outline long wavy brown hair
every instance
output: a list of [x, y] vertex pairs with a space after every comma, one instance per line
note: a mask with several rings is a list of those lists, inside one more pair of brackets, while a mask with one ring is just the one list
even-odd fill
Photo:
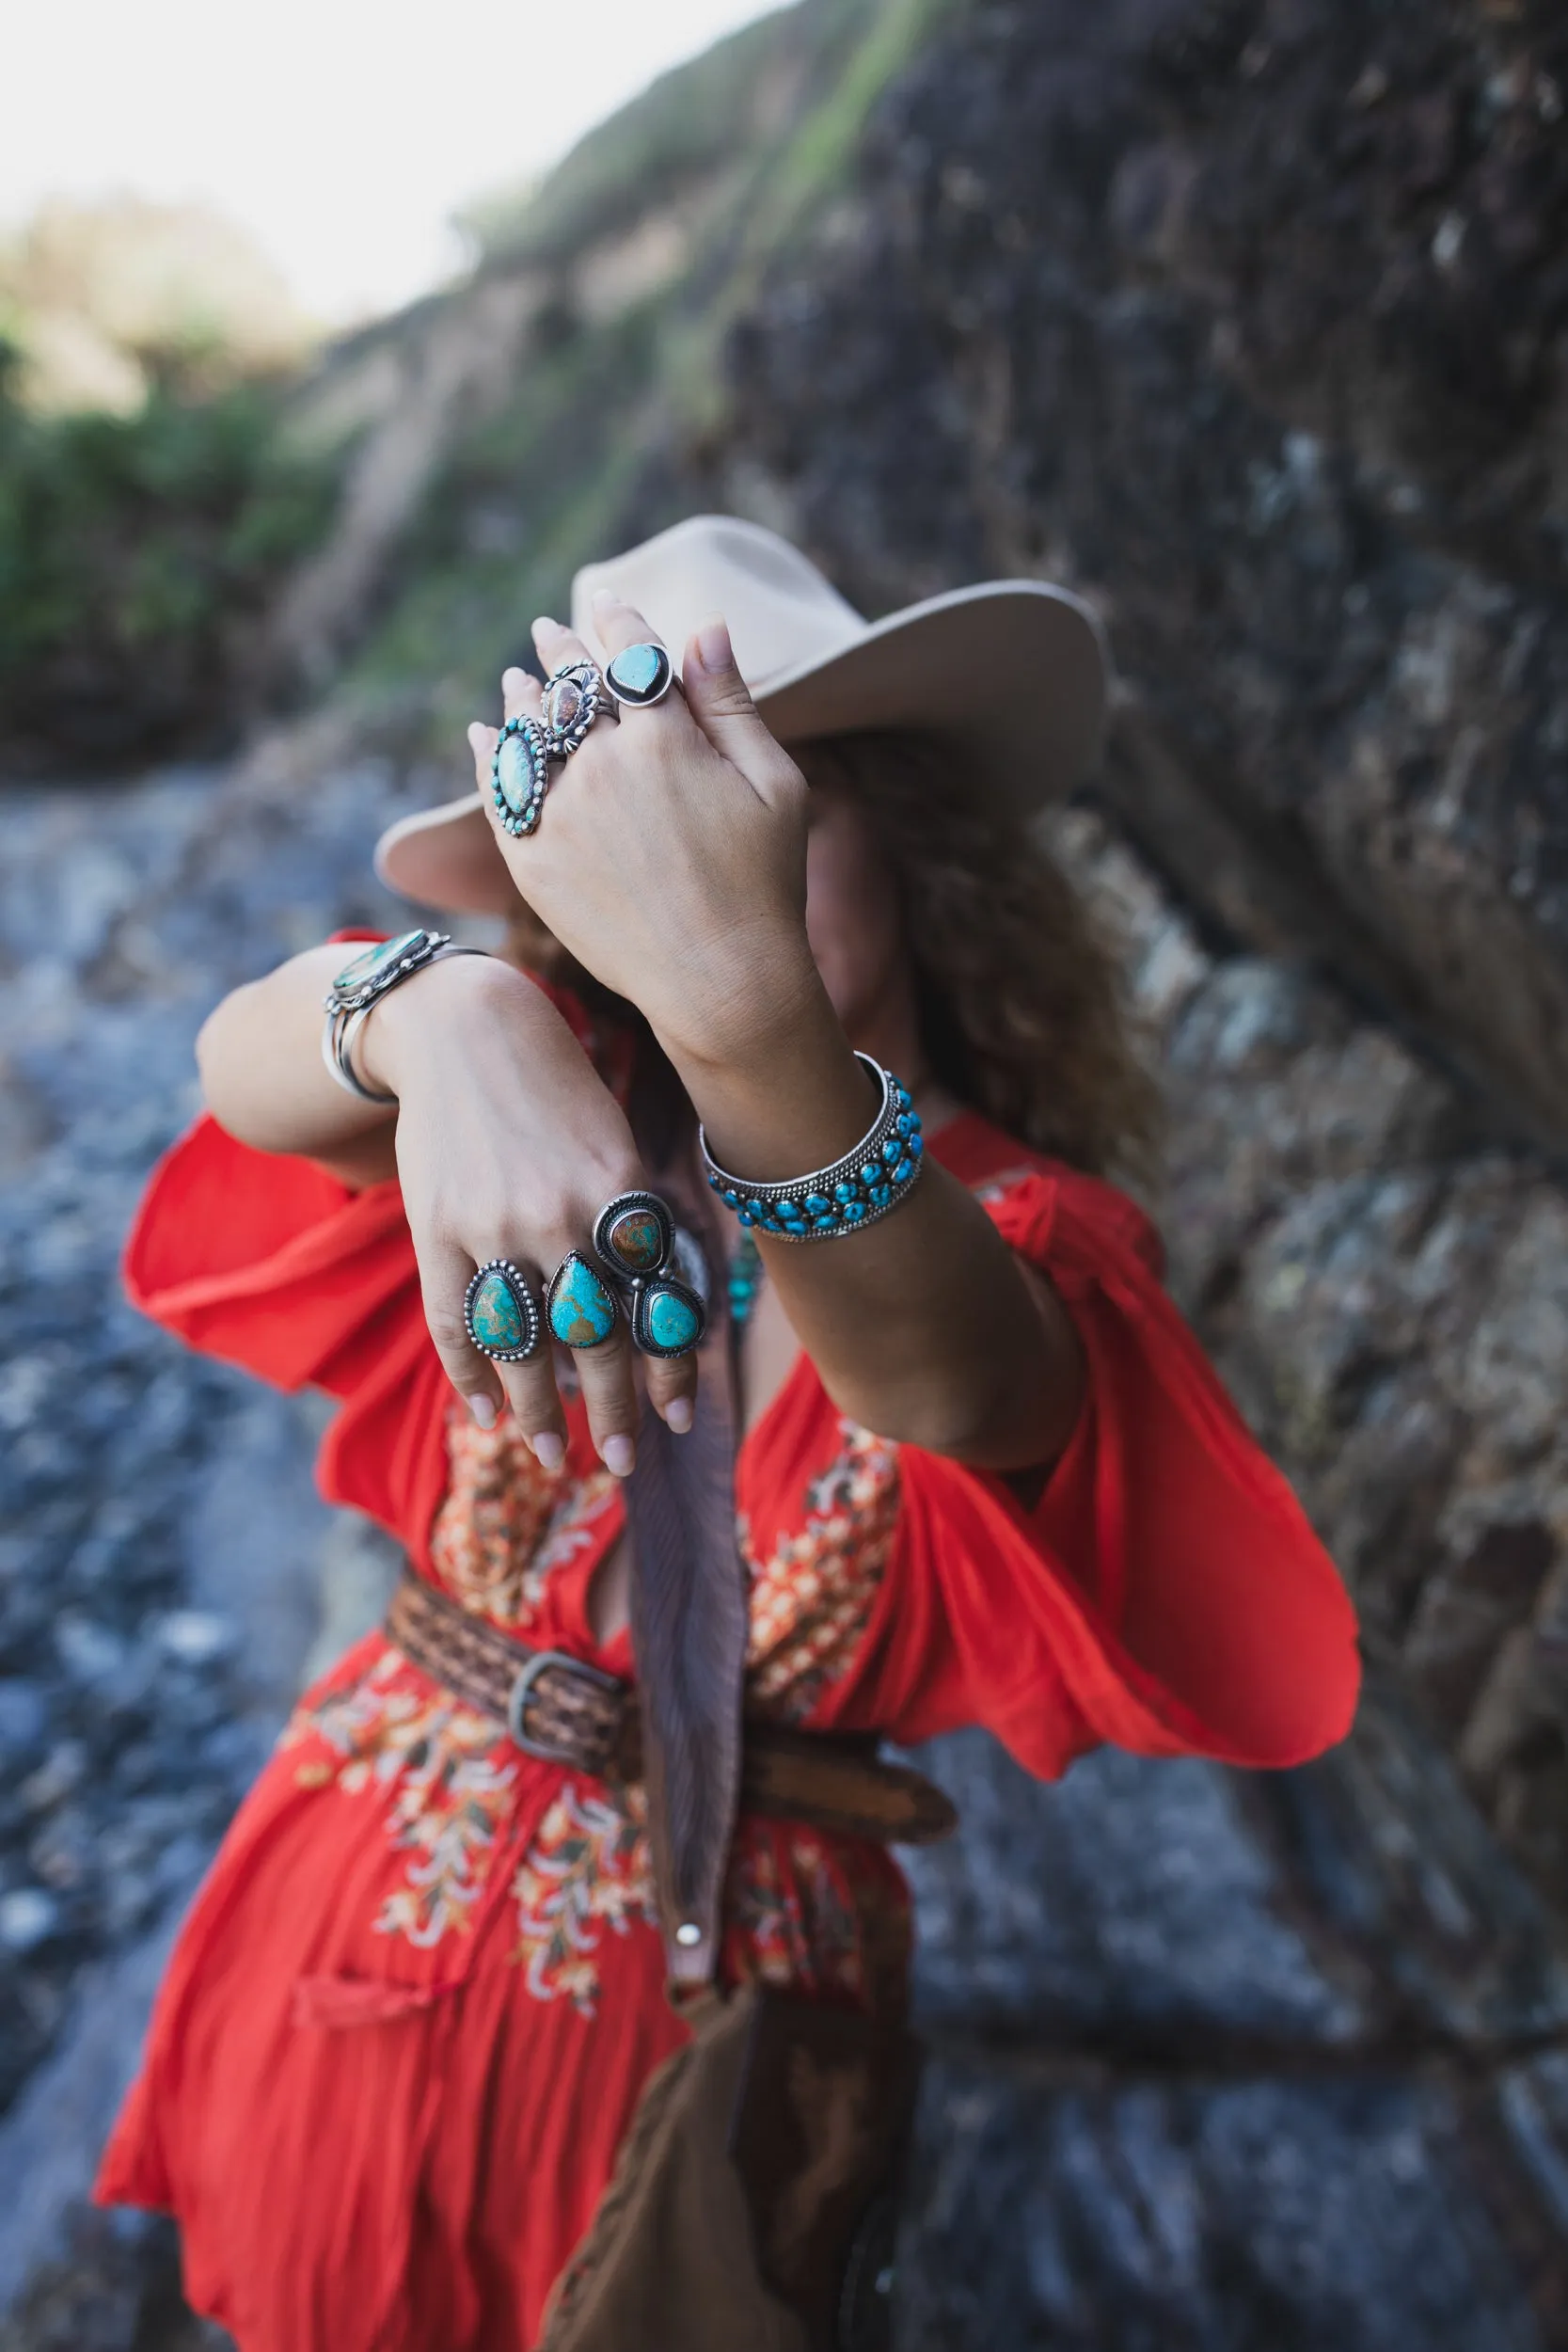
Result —
[[[922, 1035], [933, 1073], [949, 1092], [1025, 1145], [1092, 1173], [1150, 1180], [1155, 1169], [1161, 1120], [1158, 1089], [1133, 1046], [1118, 959], [1093, 915], [1037, 835], [1003, 794], [977, 776], [956, 776], [952, 748], [913, 734], [870, 733], [816, 740], [809, 748], [812, 780], [844, 788], [873, 823], [900, 898], [905, 939], [915, 977]], [[572, 985], [595, 1016], [625, 1024], [630, 1010], [580, 971], [535, 919], [521, 910], [512, 930], [519, 960]], [[638, 1054], [646, 1119], [661, 1124], [659, 1078], [646, 1053]]]

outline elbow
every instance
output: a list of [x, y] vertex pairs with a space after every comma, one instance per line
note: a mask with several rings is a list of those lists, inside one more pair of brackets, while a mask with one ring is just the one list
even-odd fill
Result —
[[234, 1008], [249, 992], [248, 986], [232, 992], [214, 1008], [198, 1029], [195, 1046], [195, 1057], [203, 1103], [219, 1125], [242, 1143], [256, 1140], [246, 1134], [243, 1115], [243, 1094], [231, 1083], [235, 1061], [232, 1032]]

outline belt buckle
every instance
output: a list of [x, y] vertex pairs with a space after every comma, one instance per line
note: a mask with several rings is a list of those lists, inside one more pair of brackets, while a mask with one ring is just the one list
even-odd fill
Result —
[[551, 1650], [533, 1654], [515, 1675], [507, 1702], [507, 1728], [513, 1742], [525, 1753], [545, 1761], [571, 1763], [574, 1759], [558, 1746], [536, 1740], [529, 1735], [526, 1727], [528, 1705], [537, 1680], [546, 1668], [558, 1667], [606, 1691], [619, 1691], [619, 1678], [566, 1653]]

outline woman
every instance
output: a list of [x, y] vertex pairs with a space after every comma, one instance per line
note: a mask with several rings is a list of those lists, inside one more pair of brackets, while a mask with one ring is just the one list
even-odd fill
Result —
[[[785, 1985], [825, 2006], [895, 2007], [907, 1929], [901, 1882], [879, 1843], [742, 1802], [715, 1925], [658, 1905], [637, 1772], [572, 1771], [409, 1654], [433, 1587], [467, 1629], [625, 1685], [643, 1565], [626, 1539], [627, 1485], [692, 1461], [724, 1399], [689, 1345], [641, 1360], [614, 1302], [602, 1338], [571, 1284], [606, 1267], [604, 1205], [652, 1188], [696, 1219], [694, 1112], [731, 1257], [742, 1438], [735, 1467], [749, 1743], [777, 1725], [916, 1740], [978, 1720], [1044, 1777], [1096, 1742], [1284, 1766], [1342, 1736], [1355, 1700], [1354, 1627], [1333, 1569], [1162, 1293], [1148, 1224], [1098, 1172], [1145, 1140], [1148, 1108], [1101, 951], [1022, 818], [1091, 756], [1103, 689], [1098, 638], [1073, 601], [1027, 582], [960, 592], [868, 628], [792, 548], [749, 525], [701, 517], [578, 579], [574, 630], [542, 619], [533, 637], [557, 699], [508, 671], [505, 730], [470, 730], [482, 796], [392, 830], [382, 870], [426, 903], [508, 915], [508, 953], [429, 960], [358, 1011], [340, 995], [322, 1061], [321, 1005], [343, 949], [314, 949], [218, 1007], [198, 1048], [210, 1115], [159, 1170], [128, 1254], [134, 1295], [194, 1344], [343, 1400], [323, 1453], [324, 1486], [397, 1532], [421, 1581], [398, 1642], [372, 1635], [306, 1696], [198, 1898], [161, 1995], [146, 2064], [105, 2157], [98, 2193], [179, 2215], [191, 2299], [253, 2352], [524, 2352], [600, 2203], [649, 2079], [689, 2037], [665, 1979]], [[555, 1268], [546, 1311], [574, 1348], [523, 1347]], [[664, 693], [659, 633], [685, 651], [679, 688]], [[893, 1145], [856, 1186], [867, 1128]], [[913, 1106], [869, 1076], [860, 1053], [905, 1082]], [[672, 1297], [696, 1273], [663, 1255]]]

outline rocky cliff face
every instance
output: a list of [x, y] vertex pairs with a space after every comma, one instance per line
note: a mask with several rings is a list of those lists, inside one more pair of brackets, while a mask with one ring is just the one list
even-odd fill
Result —
[[[962, 1842], [918, 1859], [922, 2021], [933, 2049], [905, 2243], [905, 2352], [1000, 2345], [1542, 2352], [1568, 2339], [1568, 1818], [1565, 1073], [1568, 634], [1563, 616], [1568, 35], [1545, 6], [1215, 0], [856, 8], [804, 9], [802, 45], [743, 75], [755, 180], [670, 91], [632, 176], [579, 160], [570, 201], [494, 240], [476, 282], [341, 353], [301, 400], [359, 451], [335, 537], [278, 617], [279, 660], [341, 682], [339, 713], [224, 774], [150, 778], [108, 816], [87, 800], [12, 803], [0, 926], [8, 1060], [0, 1283], [6, 1473], [37, 1533], [0, 1558], [8, 1801], [0, 1817], [0, 1943], [11, 2003], [0, 2258], [4, 2352], [186, 2352], [165, 2243], [70, 2228], [179, 1894], [301, 1665], [324, 1588], [345, 1631], [377, 1584], [374, 1549], [325, 1532], [308, 1493], [304, 1423], [95, 1306], [136, 1178], [180, 1113], [188, 1037], [217, 989], [309, 934], [372, 914], [362, 862], [390, 794], [434, 801], [445, 781], [365, 756], [366, 688], [396, 723], [437, 731], [578, 558], [710, 501], [792, 531], [869, 611], [985, 573], [1045, 572], [1083, 586], [1108, 615], [1123, 681], [1104, 778], [1054, 829], [1058, 850], [1118, 930], [1172, 1107], [1164, 1221], [1177, 1292], [1354, 1585], [1373, 1664], [1361, 1722], [1342, 1751], [1306, 1772], [1257, 1778], [1099, 1756], [1043, 1791], [968, 1738], [929, 1759], [963, 1806]], [[298, 1570], [235, 1535], [262, 1492]], [[128, 1398], [145, 1405], [150, 1451], [114, 1451]]]
[[963, 11], [880, 107], [855, 185], [810, 250], [775, 275], [732, 338], [729, 423], [696, 457], [710, 496], [783, 519], [869, 610], [986, 573], [1053, 572], [1094, 596], [1111, 625], [1122, 691], [1100, 805], [1190, 913], [1190, 940], [1248, 950], [1201, 1013], [1183, 1014], [1181, 961], [1152, 976], [1176, 1109], [1168, 1220], [1185, 1299], [1353, 1578], [1375, 1645], [1396, 1661], [1499, 1823], [1560, 1894], [1568, 1771], [1561, 1659], [1568, 1498], [1558, 1420], [1568, 1328], [1563, 1201], [1544, 1158], [1568, 1139], [1568, 37], [1557, 9], [1125, 0], [1090, 11], [1046, 4]]

